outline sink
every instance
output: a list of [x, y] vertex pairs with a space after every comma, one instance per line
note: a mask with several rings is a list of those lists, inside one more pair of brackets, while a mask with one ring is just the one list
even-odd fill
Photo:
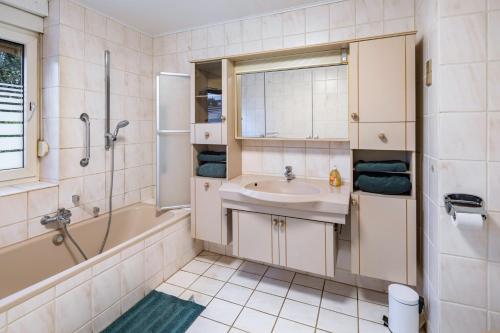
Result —
[[290, 203], [307, 202], [312, 202], [317, 201], [317, 196], [321, 193], [321, 189], [311, 184], [295, 180], [288, 181], [284, 180], [262, 180], [251, 182], [243, 186], [242, 194], [249, 197], [262, 200], [277, 202], [286, 202]]

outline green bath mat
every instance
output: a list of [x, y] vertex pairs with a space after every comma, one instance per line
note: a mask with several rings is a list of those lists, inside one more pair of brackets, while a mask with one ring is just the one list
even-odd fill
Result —
[[190, 301], [186, 301], [170, 295], [155, 291], [153, 291], [117, 319], [102, 332], [109, 333], [135, 333], [140, 332], [163, 333], [184, 333], [205, 308], [205, 307]]

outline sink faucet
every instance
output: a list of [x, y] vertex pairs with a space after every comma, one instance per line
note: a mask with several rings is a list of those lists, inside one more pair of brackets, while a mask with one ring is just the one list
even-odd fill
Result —
[[42, 217], [41, 221], [40, 221], [42, 225], [45, 225], [56, 222], [61, 224], [68, 224], [70, 223], [72, 214], [70, 210], [63, 208], [58, 209], [58, 210], [56, 215], [51, 217], [51, 216], [46, 215]]
[[284, 175], [285, 176], [287, 181], [290, 181], [294, 179], [295, 177], [295, 176], [292, 171], [292, 166], [285, 166], [285, 170]]

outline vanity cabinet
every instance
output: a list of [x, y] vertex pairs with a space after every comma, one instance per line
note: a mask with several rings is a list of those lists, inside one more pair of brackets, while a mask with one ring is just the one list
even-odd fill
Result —
[[232, 215], [233, 229], [233, 254], [243, 258], [285, 267], [315, 274], [333, 277], [334, 273], [336, 242], [333, 224], [323, 222], [266, 214], [234, 210]]

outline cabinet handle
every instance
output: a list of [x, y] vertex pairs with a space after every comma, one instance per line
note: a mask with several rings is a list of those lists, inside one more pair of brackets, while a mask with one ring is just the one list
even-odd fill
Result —
[[204, 185], [204, 189], [207, 190], [209, 189], [210, 185], [208, 182], [205, 182]]
[[315, 139], [319, 139], [319, 136], [318, 135], [313, 138]]
[[204, 133], [205, 138], [208, 139], [210, 137], [210, 133], [208, 131]]
[[307, 136], [306, 139], [312, 139], [314, 137], [310, 136]]
[[273, 219], [273, 226], [276, 226], [278, 222], [278, 219]]
[[225, 122], [226, 118], [224, 115], [220, 115], [222, 116], [220, 118], [221, 122]]
[[357, 206], [357, 200], [353, 198], [351, 200], [351, 205], [353, 206]]
[[282, 220], [280, 220], [279, 223], [279, 227], [282, 228], [283, 228], [285, 222]]
[[351, 113], [351, 119], [354, 120], [358, 120], [358, 114], [356, 113]]
[[378, 137], [381, 141], [386, 142], [387, 140], [387, 138], [385, 134], [381, 132], [381, 133], [378, 134]]

